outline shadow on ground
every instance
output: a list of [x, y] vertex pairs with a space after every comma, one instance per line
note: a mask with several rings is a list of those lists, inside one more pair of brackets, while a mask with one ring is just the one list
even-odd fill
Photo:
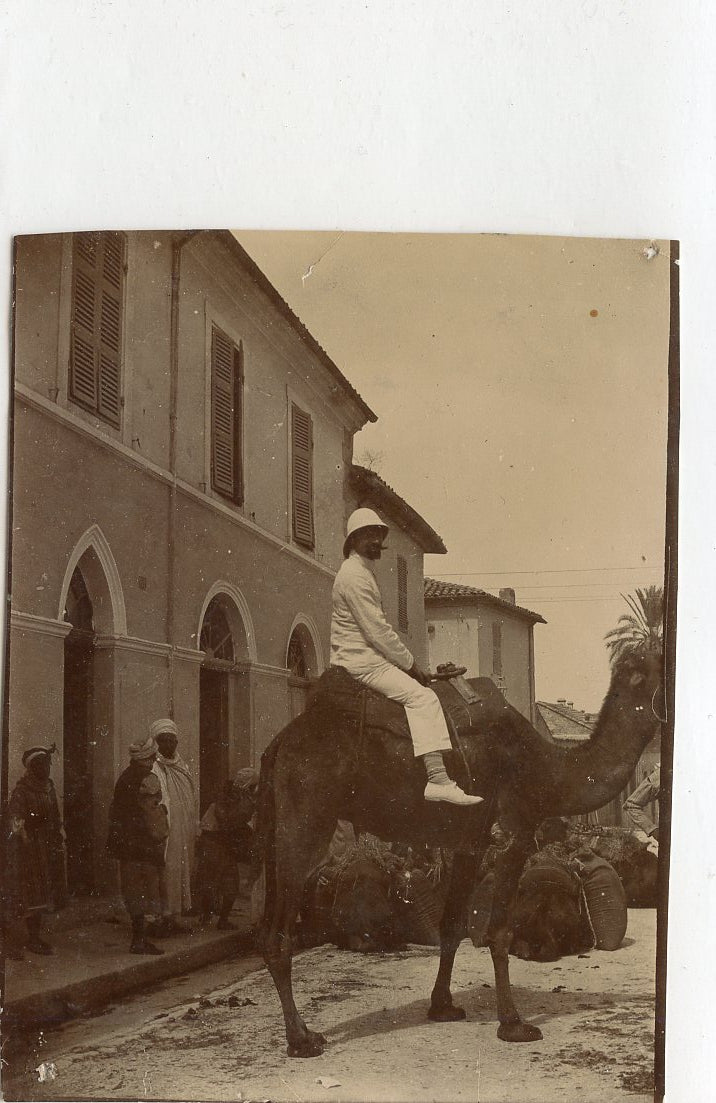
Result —
[[[645, 1010], [653, 1007], [652, 1001], [629, 992], [616, 990], [609, 993], [600, 993], [563, 990], [552, 992], [513, 986], [514, 1001], [523, 1017], [541, 1028], [551, 1021], [586, 1012], [619, 1011], [631, 1011], [640, 1016]], [[430, 999], [421, 999], [390, 1007], [343, 1021], [323, 1030], [330, 1042], [348, 1042], [413, 1028], [426, 1022]], [[492, 1026], [497, 1029], [494, 987], [479, 985], [452, 992], [455, 1004], [464, 1008], [467, 1014], [466, 1023], [475, 1022], [482, 1026]], [[310, 1027], [310, 1016], [325, 999], [321, 997], [313, 997], [305, 1011]], [[438, 1032], [443, 1024], [435, 1023], [434, 1028]]]

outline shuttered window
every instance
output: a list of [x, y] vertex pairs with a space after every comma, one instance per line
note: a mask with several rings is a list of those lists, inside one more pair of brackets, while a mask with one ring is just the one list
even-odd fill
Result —
[[243, 378], [242, 351], [218, 326], [213, 326], [211, 342], [211, 476], [213, 489], [240, 505], [243, 500], [242, 435]]
[[90, 410], [115, 427], [119, 428], [121, 415], [121, 361], [126, 242], [123, 234], [112, 232], [82, 233], [74, 235], [69, 387], [69, 396], [75, 402]]
[[313, 443], [312, 420], [309, 414], [292, 403], [292, 495], [293, 537], [297, 543], [312, 549], [314, 545], [313, 487]]
[[408, 571], [406, 559], [402, 556], [397, 556], [397, 563], [398, 608], [398, 630], [406, 634], [408, 630]]
[[493, 657], [493, 673], [496, 675], [502, 675], [502, 625], [498, 622], [492, 622], [492, 629]]

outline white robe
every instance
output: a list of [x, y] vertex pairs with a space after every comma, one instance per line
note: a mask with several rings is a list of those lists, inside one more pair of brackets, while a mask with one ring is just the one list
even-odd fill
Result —
[[171, 760], [158, 753], [153, 769], [159, 778], [164, 802], [166, 801], [169, 820], [169, 834], [166, 847], [165, 864], [161, 880], [162, 896], [162, 911], [164, 915], [176, 915], [191, 908], [191, 879], [197, 830], [197, 806], [195, 785], [186, 763], [177, 755]]

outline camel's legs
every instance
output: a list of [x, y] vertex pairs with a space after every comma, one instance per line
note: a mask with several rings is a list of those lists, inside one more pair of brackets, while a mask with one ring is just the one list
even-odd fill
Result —
[[455, 853], [450, 883], [440, 924], [441, 951], [439, 968], [432, 994], [428, 1017], [435, 1021], [454, 1021], [466, 1018], [464, 1009], [453, 1005], [450, 986], [455, 956], [460, 942], [464, 936], [468, 902], [482, 855]]
[[289, 1056], [311, 1056], [321, 1053], [326, 1042], [324, 1037], [309, 1030], [296, 1008], [292, 990], [292, 931], [300, 905], [303, 883], [292, 879], [291, 883], [280, 888], [275, 917], [264, 946], [264, 959], [274, 981], [281, 1003], [284, 1016]]
[[498, 1037], [508, 1041], [532, 1041], [542, 1038], [542, 1033], [538, 1028], [522, 1020], [513, 1002], [509, 974], [509, 948], [513, 937], [512, 916], [518, 882], [528, 855], [534, 848], [533, 836], [516, 837], [507, 850], [500, 854], [496, 862], [494, 895], [487, 935], [487, 940], [491, 953], [495, 975], [497, 1010], [499, 1022]]
[[322, 1034], [309, 1030], [295, 1005], [292, 988], [292, 934], [296, 918], [301, 905], [303, 889], [307, 876], [326, 852], [338, 817], [331, 822], [324, 814], [320, 823], [310, 822], [307, 814], [293, 821], [294, 830], [290, 837], [279, 830], [276, 841], [275, 864], [275, 905], [268, 929], [263, 941], [263, 956], [273, 979], [281, 1001], [285, 1022], [289, 1056], [300, 1057], [316, 1056], [322, 1052], [327, 1040]]

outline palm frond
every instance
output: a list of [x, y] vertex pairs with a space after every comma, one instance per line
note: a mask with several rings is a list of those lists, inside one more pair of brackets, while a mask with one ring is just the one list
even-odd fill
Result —
[[620, 615], [616, 627], [607, 632], [604, 637], [612, 665], [629, 652], [635, 653], [655, 650], [661, 647], [663, 632], [663, 588], [654, 585], [643, 588], [637, 588], [633, 594], [620, 594], [631, 612]]

